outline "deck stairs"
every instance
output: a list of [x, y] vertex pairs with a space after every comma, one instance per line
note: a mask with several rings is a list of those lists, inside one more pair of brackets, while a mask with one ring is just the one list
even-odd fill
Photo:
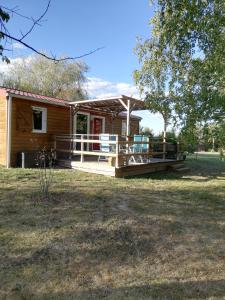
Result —
[[187, 167], [183, 164], [185, 163], [180, 163], [178, 164], [172, 165], [171, 164], [170, 169], [176, 172], [181, 173], [190, 171], [190, 168]]

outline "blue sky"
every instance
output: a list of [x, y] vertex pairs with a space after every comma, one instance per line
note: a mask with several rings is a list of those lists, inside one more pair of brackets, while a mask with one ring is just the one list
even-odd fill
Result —
[[[26, 42], [39, 50], [45, 50], [56, 55], [64, 54], [71, 56], [76, 56], [82, 54], [99, 47], [105, 48], [84, 59], [90, 68], [87, 75], [89, 79], [87, 87], [91, 96], [108, 96], [122, 93], [135, 96], [138, 94], [133, 82], [132, 74], [135, 69], [139, 67], [137, 58], [133, 51], [136, 44], [136, 40], [137, 36], [148, 37], [150, 33], [149, 20], [152, 16], [154, 12], [154, 7], [149, 5], [149, 0], [116, 0], [112, 1], [102, 0], [69, 0], [65, 1], [59, 0], [52, 0], [51, 5], [42, 26], [36, 26], [33, 32], [26, 38]], [[20, 13], [36, 18], [41, 15], [47, 4], [47, 0], [32, 1], [22, 0], [1, 0], [3, 6], [12, 7], [18, 6]], [[29, 27], [30, 23], [24, 19], [14, 16], [8, 24], [9, 32], [20, 37], [20, 31], [25, 32]], [[142, 125], [153, 128], [155, 132], [162, 130], [162, 121], [159, 115], [150, 115], [149, 112], [141, 113], [143, 120]], [[31, 51], [24, 49], [19, 49], [19, 46], [15, 44], [14, 50], [11, 55], [14, 59], [18, 57], [31, 55]]]

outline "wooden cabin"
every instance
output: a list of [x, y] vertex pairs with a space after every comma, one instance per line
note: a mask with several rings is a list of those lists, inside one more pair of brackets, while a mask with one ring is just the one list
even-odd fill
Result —
[[[39, 151], [44, 148], [49, 149], [54, 147], [55, 136], [63, 135], [88, 134], [98, 135], [102, 133], [116, 134], [121, 136], [126, 135], [126, 113], [122, 112], [111, 112], [90, 107], [84, 107], [77, 110], [74, 114], [74, 106], [68, 101], [27, 92], [2, 87], [0, 90], [0, 164], [9, 167], [16, 167], [18, 154], [22, 152], [35, 151]], [[130, 129], [132, 134], [139, 134], [139, 125], [141, 118], [132, 114], [130, 117]], [[92, 147], [94, 151], [99, 149], [99, 145], [95, 143]]]
[[151, 140], [147, 137], [139, 135], [139, 127], [141, 118], [132, 114], [133, 111], [146, 109], [143, 101], [123, 95], [109, 98], [81, 100], [72, 102], [60, 99], [2, 87], [0, 91], [0, 164], [8, 168], [20, 165], [21, 158], [35, 155], [44, 148], [47, 150], [54, 149], [56, 163], [61, 166], [83, 171], [118, 177], [141, 174], [164, 170], [178, 164], [183, 159], [181, 149], [176, 144], [174, 158], [168, 155], [175, 146], [162, 141]]

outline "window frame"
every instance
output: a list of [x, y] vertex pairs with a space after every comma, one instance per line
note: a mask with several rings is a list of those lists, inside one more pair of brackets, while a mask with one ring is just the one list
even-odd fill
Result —
[[[32, 106], [32, 132], [35, 133], [46, 133], [47, 131], [47, 108], [44, 107]], [[36, 111], [42, 112], [42, 129], [34, 129], [34, 121], [33, 112]]]

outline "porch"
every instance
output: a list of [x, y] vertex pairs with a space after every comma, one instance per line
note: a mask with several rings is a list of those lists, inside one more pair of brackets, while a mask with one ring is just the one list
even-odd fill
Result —
[[114, 134], [101, 134], [97, 135], [89, 134], [77, 134], [75, 135], [63, 135], [55, 136], [55, 142], [56, 158], [58, 165], [86, 172], [111, 176], [116, 177], [121, 177], [137, 175], [149, 173], [166, 170], [176, 164], [180, 164], [183, 159], [181, 147], [177, 144], [175, 145], [158, 140], [150, 139], [144, 136], [137, 135], [127, 138], [126, 137]]

